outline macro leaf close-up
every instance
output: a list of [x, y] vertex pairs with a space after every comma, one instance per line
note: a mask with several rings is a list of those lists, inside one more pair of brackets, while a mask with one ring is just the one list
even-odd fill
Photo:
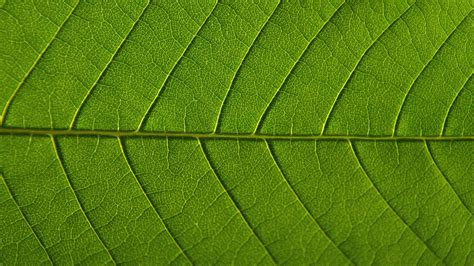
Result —
[[308, 265], [474, 265], [474, 15], [474, 1], [470, 0], [51, 0], [0, 0], [0, 265], [101, 265], [105, 264], [186, 265], [194, 264], [241, 265], [271, 264]]

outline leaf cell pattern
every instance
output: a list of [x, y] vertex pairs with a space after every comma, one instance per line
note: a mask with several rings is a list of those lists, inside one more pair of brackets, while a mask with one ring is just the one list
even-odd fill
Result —
[[178, 1], [87, 1], [74, 0], [43, 3], [32, 1], [0, 1], [0, 264], [120, 264], [124, 263], [163, 264], [375, 264], [470, 265], [474, 263], [474, 95], [474, 23], [472, 0], [344, 1], [230, 1], [226, 0]]

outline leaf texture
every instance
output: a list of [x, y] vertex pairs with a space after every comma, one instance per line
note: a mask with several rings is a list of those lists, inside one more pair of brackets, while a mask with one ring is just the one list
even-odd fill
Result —
[[474, 6], [472, 1], [405, 0], [237, 1], [217, 0], [183, 1], [91, 1], [73, 0], [44, 2], [0, 0], [0, 264], [211, 264], [438, 265], [472, 265], [474, 261], [474, 80]]

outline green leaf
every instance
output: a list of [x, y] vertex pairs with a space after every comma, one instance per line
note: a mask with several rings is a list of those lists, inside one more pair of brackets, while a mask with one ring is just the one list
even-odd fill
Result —
[[390, 0], [252, 1], [209, 0], [195, 1], [78, 1], [26, 1], [0, 0], [0, 264], [287, 264], [472, 265], [474, 261], [474, 44], [474, 3], [469, 0]]

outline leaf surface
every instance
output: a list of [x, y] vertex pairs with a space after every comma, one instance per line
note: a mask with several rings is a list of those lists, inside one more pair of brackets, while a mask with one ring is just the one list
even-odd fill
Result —
[[108, 264], [131, 263], [156, 264], [380, 264], [470, 265], [474, 263], [474, 82], [474, 23], [472, 0], [442, 1], [429, 0], [405, 1], [225, 1], [59, 1], [45, 2], [0, 0], [0, 264]]

